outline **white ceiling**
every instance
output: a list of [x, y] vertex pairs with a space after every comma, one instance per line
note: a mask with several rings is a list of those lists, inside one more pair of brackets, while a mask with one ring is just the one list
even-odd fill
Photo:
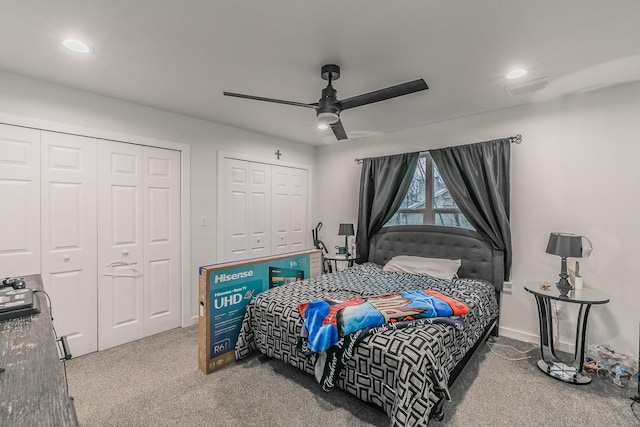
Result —
[[[316, 103], [326, 82], [319, 77], [322, 64], [335, 63], [341, 67], [342, 77], [333, 84], [342, 99], [424, 77], [430, 90], [344, 111], [340, 117], [350, 139], [397, 130], [556, 97], [640, 79], [640, 1], [634, 0], [397, 0], [268, 0], [137, 0], [133, 1], [73, 0], [0, 0], [0, 70], [152, 107], [314, 145], [337, 143], [331, 131], [316, 130], [313, 109], [226, 97], [221, 92], [227, 91], [308, 103]], [[550, 84], [539, 92], [509, 97], [504, 86], [548, 76]], [[67, 38], [79, 38], [91, 46], [93, 53], [84, 56], [65, 49], [60, 42]], [[517, 66], [528, 68], [528, 75], [518, 81], [506, 81], [503, 74]]]

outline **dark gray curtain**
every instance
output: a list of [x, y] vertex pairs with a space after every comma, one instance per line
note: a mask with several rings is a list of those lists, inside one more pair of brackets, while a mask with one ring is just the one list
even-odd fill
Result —
[[367, 262], [369, 255], [369, 245], [370, 237], [382, 228], [399, 208], [405, 197], [414, 175], [419, 152], [363, 159], [360, 186], [360, 195], [358, 217], [358, 223], [356, 235], [356, 245], [359, 263]]
[[493, 244], [494, 248], [505, 251], [504, 263], [505, 281], [510, 278], [512, 258], [512, 250], [510, 224], [510, 148], [511, 144], [509, 138], [490, 141], [429, 151], [444, 181], [454, 200], [463, 214], [475, 229], [489, 239]]

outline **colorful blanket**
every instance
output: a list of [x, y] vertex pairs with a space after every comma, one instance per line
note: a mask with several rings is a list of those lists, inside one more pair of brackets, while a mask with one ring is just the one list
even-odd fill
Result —
[[[398, 321], [376, 326], [365, 327], [343, 337], [334, 345], [321, 354], [316, 353], [309, 350], [307, 336], [298, 337], [296, 349], [305, 353], [314, 367], [314, 376], [325, 392], [333, 388], [340, 373], [348, 361], [353, 356], [355, 349], [363, 339], [370, 335], [387, 331], [435, 323], [448, 324], [464, 331], [464, 321], [457, 317], [433, 317], [431, 318], [423, 318], [406, 321]], [[434, 376], [431, 380], [434, 384], [438, 384], [439, 389], [444, 390], [444, 397], [450, 400], [446, 382], [440, 381]]]
[[354, 298], [344, 301], [334, 301], [326, 299], [315, 300], [298, 304], [298, 310], [303, 321], [303, 326], [307, 339], [307, 347], [311, 352], [322, 353], [338, 342], [341, 338], [360, 330], [395, 322], [408, 321], [425, 318], [460, 316], [469, 313], [468, 307], [463, 303], [432, 290], [410, 290], [369, 298]]

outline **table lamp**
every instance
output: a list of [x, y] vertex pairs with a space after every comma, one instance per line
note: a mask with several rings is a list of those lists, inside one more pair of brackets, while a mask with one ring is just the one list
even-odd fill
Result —
[[566, 233], [553, 232], [550, 235], [546, 251], [546, 253], [561, 256], [561, 271], [559, 275], [560, 279], [557, 283], [557, 287], [561, 293], [561, 296], [567, 296], [572, 287], [568, 281], [567, 264], [567, 258], [570, 257], [578, 258], [582, 257], [582, 236]]
[[339, 226], [339, 230], [338, 235], [344, 235], [345, 237], [345, 251], [346, 257], [350, 256], [348, 245], [348, 237], [351, 236], [355, 235], [354, 231], [354, 227], [353, 224], [349, 223], [341, 223]]

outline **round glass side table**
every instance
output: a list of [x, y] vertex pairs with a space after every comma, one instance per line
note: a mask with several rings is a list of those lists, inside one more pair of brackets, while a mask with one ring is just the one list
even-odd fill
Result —
[[333, 263], [333, 267], [332, 271], [335, 272], [342, 271], [338, 267], [338, 263], [346, 263], [345, 268], [352, 267], [354, 263], [358, 258], [357, 256], [351, 255], [348, 256], [344, 254], [323, 254], [324, 259], [329, 261]]
[[[539, 318], [541, 359], [537, 365], [545, 374], [565, 382], [576, 384], [587, 384], [591, 382], [591, 378], [583, 372], [585, 345], [588, 315], [592, 305], [609, 303], [609, 297], [604, 293], [590, 289], [579, 289], [569, 291], [567, 295], [562, 295], [554, 283], [542, 282], [525, 283], [525, 290], [534, 295], [537, 305]], [[556, 350], [553, 340], [553, 323], [551, 302], [555, 300], [566, 303], [579, 304], [579, 308], [576, 329], [574, 357], [573, 361], [564, 361], [556, 355]]]

